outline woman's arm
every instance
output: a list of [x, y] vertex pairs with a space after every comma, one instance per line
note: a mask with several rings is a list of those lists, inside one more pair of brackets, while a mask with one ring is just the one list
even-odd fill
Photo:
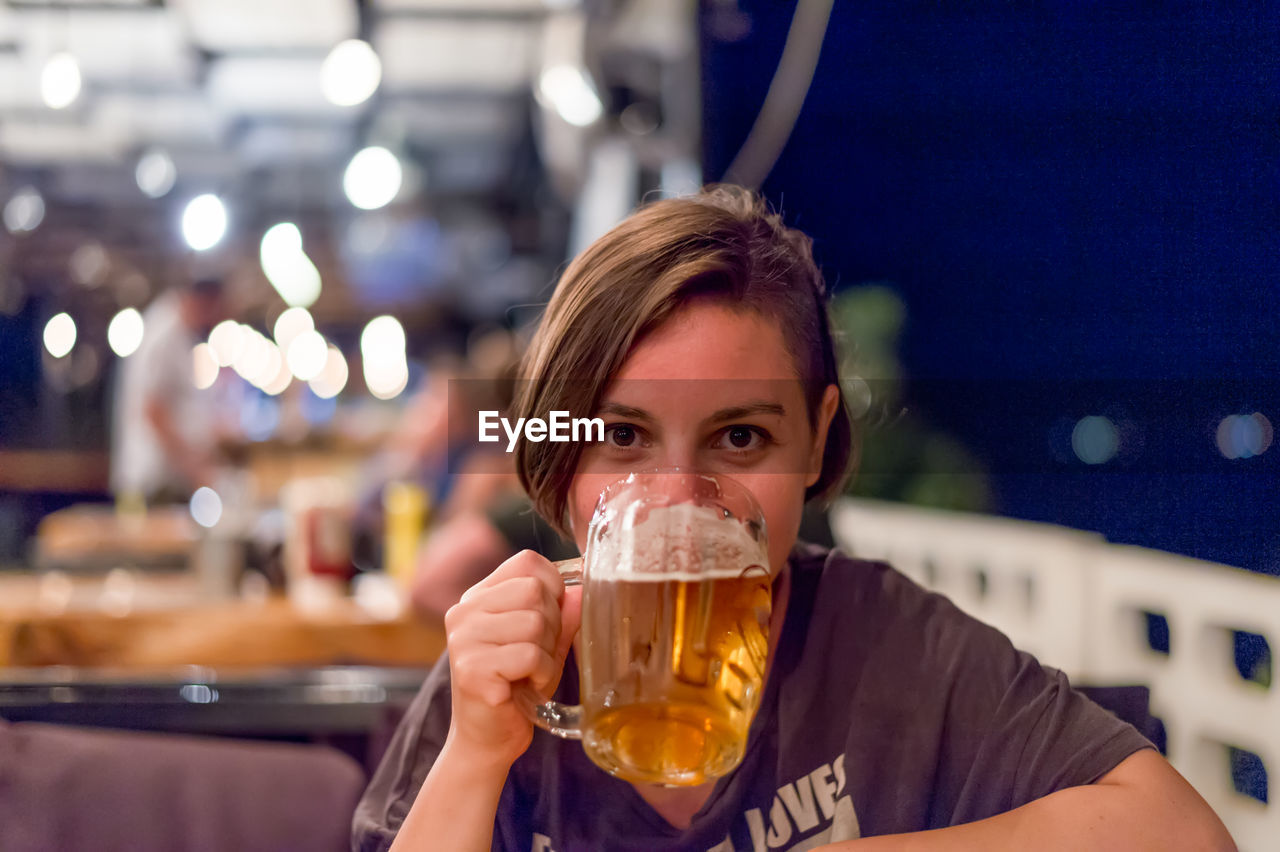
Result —
[[866, 838], [819, 847], [828, 852], [910, 852], [977, 850], [992, 852], [1007, 850], [1051, 852], [1058, 850], [1185, 850], [1197, 852], [1233, 852], [1236, 848], [1224, 825], [1197, 792], [1155, 750], [1145, 749], [1130, 756], [1094, 784], [1063, 789], [1008, 812], [972, 823], [932, 831]]
[[443, 745], [393, 842], [395, 852], [447, 849], [451, 852], [486, 852], [490, 849], [499, 800], [511, 766], [532, 740], [532, 726], [513, 701], [513, 684], [528, 679], [538, 690], [551, 691], [557, 683], [579, 621], [580, 589], [568, 595], [555, 565], [533, 551], [521, 551], [466, 593], [445, 616], [450, 667], [451, 699], [450, 728]]
[[446, 742], [415, 800], [391, 847], [392, 852], [409, 852], [413, 850], [446, 849], [462, 852], [490, 852], [499, 799], [510, 767], [505, 761], [485, 764]]

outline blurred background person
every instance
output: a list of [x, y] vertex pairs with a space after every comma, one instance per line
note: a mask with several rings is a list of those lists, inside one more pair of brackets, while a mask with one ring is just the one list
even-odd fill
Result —
[[514, 392], [514, 373], [520, 350], [518, 336], [503, 328], [480, 329], [470, 337], [464, 359], [440, 359], [423, 386], [406, 404], [402, 416], [380, 453], [364, 468], [359, 523], [371, 542], [386, 539], [375, 533], [383, 527], [387, 489], [407, 484], [421, 494], [426, 519], [408, 579], [411, 605], [420, 615], [441, 616], [472, 585], [512, 554], [527, 547], [563, 559], [576, 554], [576, 548], [564, 541], [534, 512], [518, 481], [503, 442], [491, 444], [476, 442], [477, 416], [483, 410], [506, 414]]
[[460, 498], [425, 538], [416, 559], [410, 589], [410, 602], [416, 613], [429, 616], [441, 616], [458, 601], [466, 590], [489, 574], [507, 558], [524, 549], [534, 550], [554, 560], [577, 556], [577, 547], [563, 539], [532, 508], [531, 503], [521, 488], [509, 458], [504, 463], [509, 470], [494, 471], [491, 459], [488, 470], [473, 470], [463, 474], [456, 494]]
[[193, 349], [226, 314], [223, 282], [220, 278], [204, 277], [174, 286], [157, 297], [143, 314], [143, 340], [133, 356], [123, 363], [118, 381], [112, 433], [111, 488], [119, 501], [152, 503], [185, 500], [198, 486], [211, 484], [215, 477], [218, 416], [212, 395], [196, 387], [193, 381]]

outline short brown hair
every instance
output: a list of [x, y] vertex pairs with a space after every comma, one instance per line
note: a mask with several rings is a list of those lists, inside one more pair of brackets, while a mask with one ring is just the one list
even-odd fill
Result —
[[[736, 186], [711, 186], [695, 196], [662, 200], [644, 206], [588, 247], [570, 263], [559, 282], [522, 363], [513, 414], [518, 417], [544, 416], [550, 410], [595, 413], [611, 380], [640, 340], [693, 298], [707, 296], [779, 321], [785, 342], [796, 355], [796, 369], [803, 384], [810, 423], [815, 422], [824, 389], [840, 383], [823, 279], [813, 260], [810, 237], [785, 225], [758, 195]], [[569, 491], [583, 448], [579, 442], [519, 442], [515, 453], [519, 478], [540, 514], [564, 534]], [[828, 434], [820, 478], [806, 491], [806, 499], [831, 497], [840, 490], [855, 454], [851, 419], [842, 393]]]

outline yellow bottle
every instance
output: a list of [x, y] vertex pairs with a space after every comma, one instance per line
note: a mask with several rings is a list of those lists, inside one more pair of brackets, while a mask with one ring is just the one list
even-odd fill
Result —
[[429, 507], [429, 499], [423, 488], [410, 482], [390, 482], [385, 488], [383, 494], [384, 522], [384, 543], [383, 566], [388, 575], [403, 587], [407, 587], [412, 579], [419, 542], [426, 525]]

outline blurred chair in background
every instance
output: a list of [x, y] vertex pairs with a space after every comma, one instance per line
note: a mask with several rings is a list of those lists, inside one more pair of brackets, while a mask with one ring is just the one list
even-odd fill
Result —
[[213, 852], [277, 852], [281, 850], [347, 850], [350, 818], [366, 779], [353, 759], [327, 747], [227, 741], [157, 734], [90, 730], [31, 723], [9, 725], [0, 719], [0, 847], [8, 852], [79, 849], [169, 852], [179, 849]]

